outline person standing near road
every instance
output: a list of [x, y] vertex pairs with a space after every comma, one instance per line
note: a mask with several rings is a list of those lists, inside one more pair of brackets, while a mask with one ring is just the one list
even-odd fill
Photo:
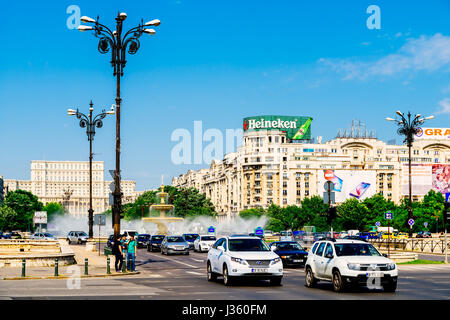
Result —
[[131, 235], [129, 242], [128, 240], [127, 255], [127, 262], [128, 270], [134, 272], [135, 270], [135, 263], [137, 251], [137, 242], [134, 238], [134, 235]]
[[122, 240], [120, 241], [122, 249], [123, 258], [126, 268], [127, 266], [127, 250], [128, 242], [125, 234], [122, 235]]
[[118, 272], [122, 270], [123, 260], [123, 253], [121, 240], [121, 236], [118, 236], [116, 240], [113, 242], [112, 253], [114, 254], [115, 258], [115, 268], [116, 272]]

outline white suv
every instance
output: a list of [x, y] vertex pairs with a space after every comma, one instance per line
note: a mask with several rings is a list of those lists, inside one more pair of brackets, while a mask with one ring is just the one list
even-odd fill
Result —
[[396, 264], [385, 256], [380, 254], [372, 244], [357, 240], [324, 240], [315, 243], [309, 253], [305, 266], [305, 281], [307, 287], [314, 287], [319, 280], [332, 281], [334, 291], [339, 292], [344, 290], [351, 285], [364, 285], [370, 288], [376, 288], [383, 287], [386, 292], [395, 292], [397, 285], [398, 270]]
[[271, 284], [280, 286], [283, 274], [283, 267], [282, 262], [278, 255], [270, 250], [266, 243], [258, 237], [242, 236], [230, 236], [218, 239], [208, 252], [207, 263], [207, 277], [208, 281], [216, 280], [219, 275], [223, 276], [224, 284], [229, 286], [235, 280], [239, 278], [249, 278], [265, 280], [270, 280]]
[[216, 241], [217, 240], [215, 236], [213, 235], [200, 235], [195, 239], [194, 244], [194, 252], [207, 252]]

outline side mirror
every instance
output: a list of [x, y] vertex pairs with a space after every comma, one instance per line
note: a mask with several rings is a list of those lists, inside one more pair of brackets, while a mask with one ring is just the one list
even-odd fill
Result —
[[276, 251], [277, 247], [276, 246], [272, 246], [270, 247], [271, 251]]
[[217, 249], [221, 251], [225, 251], [225, 248], [222, 246], [218, 246]]
[[329, 259], [332, 259], [334, 257], [333, 254], [326, 254], [325, 257]]

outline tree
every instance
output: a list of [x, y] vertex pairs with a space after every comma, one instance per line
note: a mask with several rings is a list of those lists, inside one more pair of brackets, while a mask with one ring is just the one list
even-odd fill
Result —
[[21, 189], [8, 193], [4, 202], [5, 205], [14, 210], [17, 214], [16, 219], [14, 222], [18, 229], [23, 230], [31, 229], [32, 221], [35, 211], [42, 211], [43, 205], [38, 199], [37, 197], [30, 192]]
[[48, 202], [42, 209], [42, 211], [46, 211], [47, 213], [47, 219], [48, 223], [50, 221], [57, 216], [61, 216], [67, 213], [64, 208], [60, 203], [54, 202]]
[[[216, 214], [215, 209], [211, 201], [211, 200], [194, 188], [180, 188], [175, 195], [174, 193], [174, 198], [173, 205], [175, 206], [175, 210], [174, 215], [178, 217], [182, 217], [206, 214], [206, 215], [215, 216]], [[199, 208], [205, 208], [200, 210]]]
[[368, 230], [370, 223], [370, 219], [369, 210], [365, 204], [354, 198], [349, 198], [342, 203], [337, 209], [338, 215], [338, 223], [343, 229], [347, 230], [352, 229], [356, 229], [361, 231]]
[[17, 214], [14, 210], [9, 207], [5, 205], [4, 205], [0, 207], [0, 231], [6, 231], [6, 230], [10, 231], [18, 228], [17, 223]]
[[257, 208], [253, 208], [242, 210], [239, 214], [240, 217], [244, 219], [259, 218], [264, 215], [266, 214], [266, 212], [263, 208], [259, 207]]

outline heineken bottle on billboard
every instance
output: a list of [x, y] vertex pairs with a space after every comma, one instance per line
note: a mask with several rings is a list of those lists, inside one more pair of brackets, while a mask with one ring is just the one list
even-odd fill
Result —
[[303, 139], [305, 134], [310, 126], [311, 122], [312, 119], [310, 117], [299, 129], [294, 136], [293, 139]]

